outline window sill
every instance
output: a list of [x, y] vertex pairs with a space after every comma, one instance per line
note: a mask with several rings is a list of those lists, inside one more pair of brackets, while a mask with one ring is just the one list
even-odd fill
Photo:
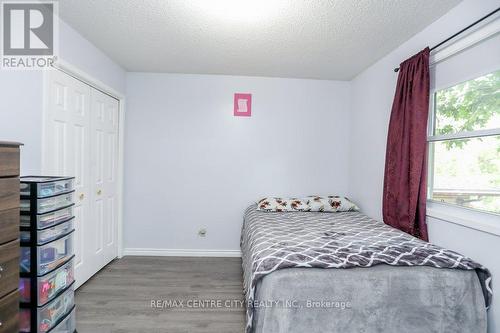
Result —
[[482, 212], [472, 210], [451, 205], [447, 205], [432, 201], [427, 201], [427, 210], [426, 215], [429, 217], [451, 223], [463, 226], [472, 229], [492, 234], [500, 237], [500, 216], [493, 214]]

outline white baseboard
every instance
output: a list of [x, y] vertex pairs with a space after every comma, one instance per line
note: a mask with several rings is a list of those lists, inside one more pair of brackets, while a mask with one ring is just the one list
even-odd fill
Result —
[[168, 256], [191, 257], [241, 257], [241, 251], [237, 250], [218, 250], [186, 249], [169, 249], [147, 248], [126, 248], [122, 251], [124, 256]]

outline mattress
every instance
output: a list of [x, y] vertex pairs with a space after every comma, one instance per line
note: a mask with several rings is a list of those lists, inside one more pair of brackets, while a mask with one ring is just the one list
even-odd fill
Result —
[[[265, 212], [256, 210], [256, 206], [252, 205], [246, 210], [241, 239], [245, 291], [247, 306], [247, 332], [289, 332], [315, 329], [319, 332], [390, 332], [415, 332], [424, 314], [429, 320], [424, 332], [462, 332], [449, 327], [465, 327], [463, 332], [482, 332], [486, 325], [486, 310], [491, 300], [491, 277], [489, 271], [478, 263], [458, 253], [427, 243], [357, 212], [334, 213], [302, 212]], [[400, 317], [399, 326], [394, 324], [395, 313]], [[449, 312], [440, 313], [435, 310], [436, 305]], [[372, 325], [375, 319], [381, 320], [378, 325]], [[316, 300], [313, 295], [326, 297]], [[465, 328], [475, 327], [472, 331]]]

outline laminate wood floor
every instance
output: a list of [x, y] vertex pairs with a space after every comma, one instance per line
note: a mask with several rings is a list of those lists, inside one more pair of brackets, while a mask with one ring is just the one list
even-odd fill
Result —
[[[145, 332], [160, 333], [231, 333], [244, 332], [245, 308], [237, 303], [243, 301], [241, 258], [203, 258], [181, 257], [137, 257], [133, 256], [116, 260], [107, 266], [77, 290], [75, 298], [77, 309], [77, 329], [79, 333], [141, 333]], [[162, 301], [163, 308], [152, 305], [152, 301]], [[211, 304], [207, 303], [214, 300]]]

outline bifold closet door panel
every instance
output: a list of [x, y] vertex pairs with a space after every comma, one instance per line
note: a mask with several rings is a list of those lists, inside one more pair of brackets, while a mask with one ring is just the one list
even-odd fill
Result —
[[91, 158], [92, 162], [91, 169], [92, 188], [91, 201], [93, 220], [96, 224], [95, 244], [93, 250], [100, 260], [100, 266], [103, 267], [117, 257], [118, 252], [117, 239], [117, 220], [118, 216], [117, 212], [118, 206], [117, 192], [118, 144], [118, 131], [119, 101], [97, 90], [92, 90], [91, 94], [92, 102], [91, 133]]
[[118, 133], [119, 101], [80, 81], [58, 70], [49, 73], [48, 103], [44, 127], [43, 171], [48, 175], [75, 176], [75, 256], [75, 270], [76, 288], [81, 285], [117, 256], [118, 214], [117, 181], [118, 159]]
[[87, 230], [92, 224], [89, 219], [90, 213], [89, 199], [90, 191], [90, 108], [91, 104], [90, 97], [91, 87], [76, 79], [58, 70], [54, 70], [49, 72], [47, 107], [44, 120], [43, 164], [43, 173], [47, 175], [66, 176], [75, 176], [75, 205], [74, 209], [75, 219], [75, 276], [78, 285], [82, 284], [95, 273], [87, 261], [84, 251], [87, 243], [92, 241], [91, 230]]

